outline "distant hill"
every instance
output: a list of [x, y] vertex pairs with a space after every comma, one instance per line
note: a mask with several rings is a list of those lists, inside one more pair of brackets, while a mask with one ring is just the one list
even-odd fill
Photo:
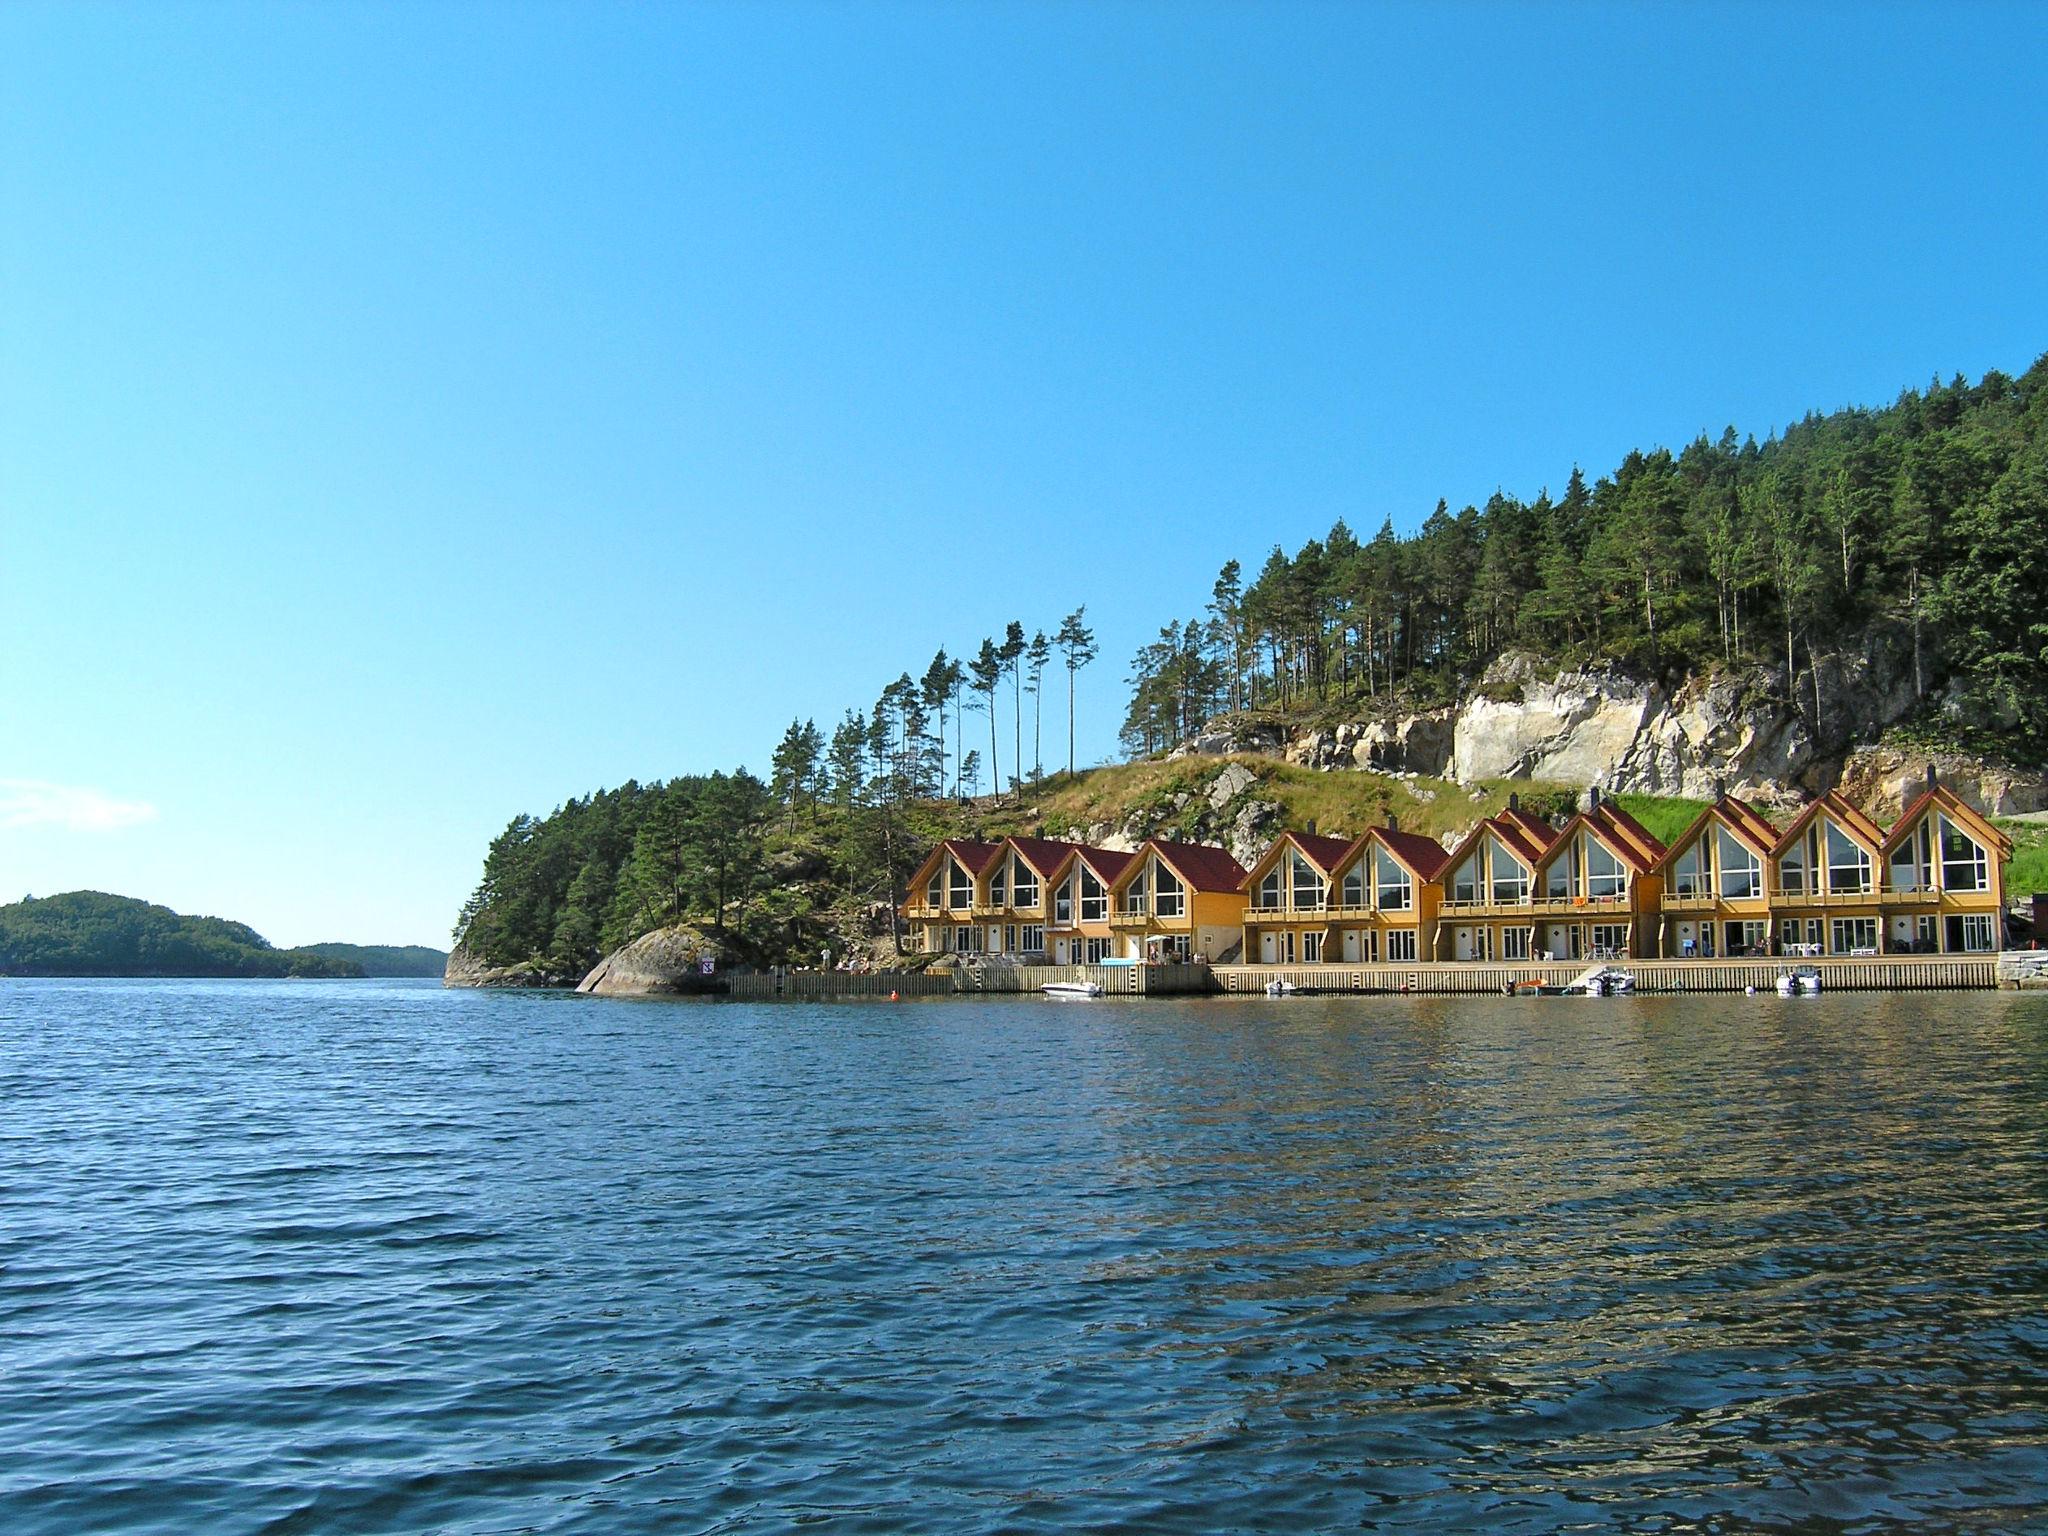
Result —
[[279, 950], [245, 924], [212, 917], [189, 917], [141, 900], [98, 892], [80, 891], [0, 907], [0, 974], [30, 976], [197, 977], [222, 978], [303, 977], [361, 977], [365, 969], [353, 959], [301, 949]]
[[340, 942], [330, 942], [301, 946], [298, 952], [356, 964], [362, 975], [370, 977], [442, 977], [449, 955], [444, 951], [425, 946], [360, 945]]

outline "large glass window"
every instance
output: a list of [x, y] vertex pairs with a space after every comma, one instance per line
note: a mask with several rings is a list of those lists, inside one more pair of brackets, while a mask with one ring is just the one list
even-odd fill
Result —
[[1141, 870], [1131, 881], [1127, 887], [1124, 910], [1128, 915], [1143, 915], [1148, 911], [1149, 897], [1146, 872]]
[[1530, 878], [1528, 869], [1501, 843], [1495, 841], [1491, 846], [1491, 900], [1497, 904], [1526, 904], [1529, 898]]
[[1868, 892], [1872, 887], [1871, 855], [1830, 821], [1826, 825], [1826, 843], [1829, 892], [1834, 894]]
[[963, 910], [971, 907], [973, 884], [971, 874], [955, 859], [949, 862], [950, 868], [948, 895], [948, 907], [955, 910]]
[[1801, 895], [1817, 889], [1812, 828], [1807, 835], [1787, 849], [1779, 859], [1779, 873], [1780, 887], [1786, 894]]
[[1071, 877], [1056, 889], [1054, 900], [1054, 922], [1057, 927], [1070, 927], [1073, 921], [1076, 879]]
[[1591, 940], [1596, 957], [1605, 956], [1612, 957], [1625, 956], [1630, 942], [1630, 928], [1624, 924], [1594, 924], [1591, 930]]
[[1522, 926], [1503, 928], [1501, 956], [1504, 961], [1527, 961], [1530, 956], [1533, 929]]
[[990, 903], [992, 907], [999, 909], [1007, 905], [1007, 864], [998, 864], [990, 879]]
[[926, 903], [929, 907], [938, 908], [944, 905], [944, 878], [943, 871], [935, 871], [928, 882], [925, 893]]
[[1366, 903], [1363, 865], [1362, 859], [1347, 871], [1343, 877], [1341, 889], [1341, 904], [1347, 908], [1363, 907]]
[[1325, 882], [1312, 864], [1299, 854], [1291, 854], [1292, 866], [1292, 902], [1296, 910], [1314, 911], [1323, 908], [1325, 897]]
[[1179, 917], [1185, 915], [1186, 907], [1184, 885], [1176, 876], [1162, 864], [1155, 865], [1156, 895], [1155, 910], [1159, 917]]
[[1890, 887], [1895, 892], [1908, 893], [1931, 891], [1934, 887], [1931, 848], [1932, 841], [1928, 819], [1923, 818], [1892, 851], [1888, 876]]
[[1020, 949], [1026, 953], [1042, 953], [1045, 949], [1045, 931], [1042, 924], [1026, 924], [1022, 926]]
[[1417, 945], [1416, 931], [1412, 929], [1388, 929], [1386, 933], [1386, 957], [1388, 962], [1412, 962], [1416, 959]]
[[[1694, 896], [1706, 894], [1708, 889], [1704, 854], [1706, 841], [1703, 837], [1685, 848], [1672, 863], [1671, 892], [1674, 896]], [[1553, 864], [1553, 882], [1556, 876], [1556, 866]]]
[[1859, 951], [1875, 952], [1877, 945], [1877, 919], [1873, 917], [1853, 917], [1832, 919], [1831, 952], [1838, 955], [1854, 954]]
[[1939, 817], [1943, 887], [1949, 891], [1975, 892], [1989, 890], [1988, 861], [1986, 850], [1965, 834], [1946, 815]]
[[1994, 914], [1965, 914], [1962, 919], [1964, 950], [1972, 952], [1989, 952], [1997, 947], [1995, 927], [1996, 920]]
[[1037, 874], [1030, 866], [1019, 860], [1014, 865], [1012, 906], [1021, 912], [1036, 909], [1040, 902], [1040, 891]]
[[1714, 848], [1719, 871], [1719, 894], [1722, 899], [1735, 900], [1756, 897], [1762, 894], [1762, 866], [1758, 856], [1726, 828], [1717, 825], [1714, 834]]
[[1475, 903], [1478, 899], [1478, 871], [1479, 857], [1477, 852], [1457, 867], [1452, 880], [1452, 901], [1460, 903]]
[[1081, 901], [1081, 917], [1083, 922], [1101, 922], [1106, 920], [1108, 915], [1108, 902], [1106, 889], [1090, 870], [1083, 868], [1080, 873]]
[[1618, 858], [1603, 844], [1583, 832], [1579, 840], [1583, 848], [1587, 873], [1587, 894], [1592, 898], [1616, 897], [1626, 893], [1626, 875]]
[[1385, 849], [1375, 846], [1373, 851], [1376, 905], [1382, 911], [1405, 911], [1413, 907], [1413, 879], [1409, 871], [1397, 862]]
[[1268, 872], [1261, 880], [1255, 905], [1266, 910], [1277, 910], [1282, 906], [1281, 891], [1281, 874], [1277, 864], [1274, 869]]

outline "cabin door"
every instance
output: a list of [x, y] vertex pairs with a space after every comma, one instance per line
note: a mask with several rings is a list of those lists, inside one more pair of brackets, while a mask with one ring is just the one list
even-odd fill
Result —
[[1278, 958], [1277, 935], [1270, 930], [1260, 933], [1260, 959], [1262, 963], [1269, 964], [1277, 963]]
[[1455, 930], [1454, 951], [1454, 958], [1460, 961], [1467, 961], [1473, 959], [1473, 929], [1461, 926]]
[[1343, 931], [1342, 946], [1342, 957], [1345, 963], [1357, 963], [1360, 959], [1360, 931], [1355, 929], [1348, 929]]

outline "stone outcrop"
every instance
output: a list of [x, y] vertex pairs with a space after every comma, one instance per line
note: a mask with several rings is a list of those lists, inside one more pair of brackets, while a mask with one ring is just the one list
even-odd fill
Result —
[[1853, 801], [1887, 825], [1924, 788], [1929, 767], [1934, 769], [1943, 784], [1976, 810], [1989, 815], [2018, 815], [2048, 810], [2048, 774], [1965, 755], [1878, 744], [1853, 751], [1843, 766], [1839, 787]]
[[444, 968], [444, 987], [565, 988], [575, 985], [577, 977], [552, 972], [532, 962], [523, 962], [508, 966], [491, 966], [474, 953], [458, 945], [450, 954]]
[[607, 996], [639, 996], [685, 994], [704, 990], [707, 981], [700, 966], [708, 958], [720, 972], [730, 963], [731, 953], [717, 941], [689, 924], [655, 930], [634, 939], [600, 961], [575, 987], [579, 993]]

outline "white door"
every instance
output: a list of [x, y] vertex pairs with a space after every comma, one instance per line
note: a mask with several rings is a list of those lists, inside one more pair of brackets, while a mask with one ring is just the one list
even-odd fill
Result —
[[998, 954], [1002, 952], [1002, 940], [1001, 925], [990, 924], [987, 931], [987, 951], [992, 954]]
[[1269, 964], [1277, 963], [1278, 955], [1276, 934], [1270, 930], [1260, 933], [1260, 958], [1262, 963]]
[[1473, 929], [1461, 926], [1455, 929], [1454, 944], [1454, 958], [1461, 961], [1470, 960], [1473, 956]]
[[1348, 929], [1343, 931], [1342, 952], [1343, 960], [1347, 963], [1354, 963], [1360, 960], [1359, 930]]

